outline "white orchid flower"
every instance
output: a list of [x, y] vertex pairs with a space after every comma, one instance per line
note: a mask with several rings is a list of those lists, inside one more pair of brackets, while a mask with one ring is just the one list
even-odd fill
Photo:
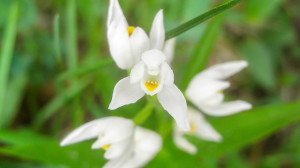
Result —
[[134, 147], [133, 139], [134, 137], [134, 124], [131, 120], [119, 117], [106, 117], [98, 120], [94, 120], [83, 125], [76, 129], [72, 132], [65, 138], [63, 140], [60, 145], [63, 146], [76, 143], [82, 141], [94, 138], [98, 138], [96, 142], [92, 144], [92, 149], [97, 149], [102, 148], [106, 151], [104, 157], [109, 160], [104, 167], [107, 168], [118, 168], [132, 155]]
[[139, 168], [144, 166], [151, 160], [152, 160], [161, 149], [162, 147], [162, 139], [160, 135], [153, 131], [139, 127], [136, 127], [135, 132], [135, 136], [134, 140], [135, 142], [135, 146], [134, 153], [131, 158], [126, 161], [122, 168]]
[[224, 98], [223, 90], [230, 86], [229, 82], [224, 80], [231, 76], [240, 71], [248, 65], [246, 61], [231, 61], [233, 62], [224, 63], [216, 65], [200, 73], [193, 78], [188, 87], [186, 91], [186, 95], [189, 100], [206, 114], [214, 116], [225, 116], [237, 113], [242, 111], [247, 110], [252, 108], [251, 104], [244, 101], [239, 100], [228, 102], [223, 102]]
[[114, 89], [113, 96], [109, 108], [111, 110], [116, 109], [121, 106], [129, 104], [134, 103], [141, 98], [146, 94], [152, 96], [156, 94], [159, 101], [163, 107], [176, 121], [179, 127], [183, 129], [188, 131], [190, 127], [187, 114], [187, 106], [186, 101], [181, 91], [177, 87], [174, 83], [174, 75], [172, 70], [166, 62], [166, 58], [164, 54], [158, 50], [154, 49], [143, 53], [141, 61], [134, 66], [130, 74], [130, 76], [120, 80], [116, 85]]
[[150, 33], [150, 39], [142, 28], [138, 27], [129, 26], [127, 21], [123, 13], [118, 0], [110, 0], [109, 11], [108, 9], [107, 31], [107, 35], [109, 46], [110, 52], [114, 60], [119, 68], [124, 69], [131, 69], [135, 64], [139, 62], [141, 57], [142, 53], [150, 49], [156, 49], [166, 51], [167, 58], [172, 57], [172, 48], [174, 44], [174, 39], [172, 39], [165, 44], [165, 33], [163, 21], [163, 11], [161, 10], [157, 13], [154, 19]]
[[198, 111], [190, 107], [188, 107], [188, 112], [189, 120], [191, 124], [191, 129], [189, 132], [185, 132], [179, 128], [174, 124], [174, 133], [173, 137], [175, 145], [179, 148], [191, 154], [196, 154], [197, 152], [197, 147], [185, 139], [184, 135], [193, 135], [197, 137], [202, 139], [211, 141], [220, 142], [222, 139], [221, 135], [207, 122], [202, 114]]

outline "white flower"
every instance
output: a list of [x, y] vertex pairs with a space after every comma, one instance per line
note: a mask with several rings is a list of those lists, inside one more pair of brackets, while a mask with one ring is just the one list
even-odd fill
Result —
[[142, 53], [150, 49], [156, 49], [164, 51], [167, 57], [168, 61], [170, 56], [171, 58], [173, 53], [171, 52], [174, 45], [174, 38], [164, 44], [165, 36], [165, 32], [163, 22], [163, 11], [161, 10], [157, 13], [154, 19], [150, 33], [150, 39], [142, 28], [138, 27], [129, 26], [120, 6], [118, 0], [110, 0], [108, 15], [107, 26], [107, 35], [109, 46], [110, 52], [112, 56], [119, 68], [124, 69], [129, 69], [133, 67], [136, 63], [140, 61]]
[[188, 133], [183, 131], [175, 125], [174, 126], [174, 131], [173, 136], [175, 145], [179, 148], [191, 154], [196, 154], [197, 152], [197, 147], [192, 144], [187, 140], [186, 140], [184, 136], [185, 134], [192, 135], [199, 137], [199, 138], [211, 141], [220, 142], [222, 139], [221, 135], [207, 122], [202, 114], [194, 109], [190, 107], [188, 107], [188, 112], [189, 120], [191, 124], [191, 129]]
[[134, 103], [145, 95], [145, 93], [152, 96], [156, 94], [159, 101], [163, 107], [176, 121], [179, 127], [186, 131], [190, 129], [187, 113], [187, 106], [185, 98], [181, 92], [174, 83], [174, 75], [172, 70], [166, 62], [166, 58], [164, 54], [158, 50], [154, 49], [143, 53], [141, 61], [134, 66], [130, 74], [130, 76], [120, 80], [116, 85], [114, 89], [112, 100], [108, 108], [112, 110], [125, 105]]
[[234, 61], [232, 62], [224, 63], [216, 65], [200, 73], [193, 78], [188, 87], [186, 91], [186, 95], [189, 100], [206, 114], [214, 116], [224, 116], [234, 114], [242, 111], [247, 110], [252, 108], [251, 104], [240, 100], [228, 102], [223, 102], [224, 98], [223, 90], [229, 87], [230, 83], [224, 80], [238, 72], [247, 66], [247, 61]]
[[[217, 65], [216, 65], [200, 73], [193, 78], [188, 87], [186, 93], [187, 98], [196, 106], [205, 113], [209, 115], [218, 116], [224, 116], [233, 114], [252, 108], [251, 104], [240, 100], [236, 101], [228, 102], [224, 103], [223, 101], [224, 97], [223, 90], [229, 87], [230, 83], [224, 80], [238, 72], [247, 66], [247, 61], [234, 61]], [[189, 120], [191, 124], [191, 130], [187, 134], [194, 135], [205, 140], [220, 142], [222, 139], [221, 135], [207, 122], [202, 114], [198, 111], [190, 107], [188, 109]], [[197, 153], [197, 148], [192, 144], [184, 138], [184, 132], [178, 127], [174, 126], [174, 141], [177, 147], [189, 153], [193, 154]]]
[[150, 130], [139, 127], [136, 127], [135, 132], [135, 136], [134, 140], [135, 142], [135, 146], [134, 153], [131, 158], [126, 161], [122, 168], [139, 168], [145, 166], [148, 162], [154, 158], [157, 153], [161, 150], [162, 144], [162, 138], [157, 133]]
[[108, 117], [92, 121], [85, 124], [76, 129], [72, 132], [62, 141], [60, 145], [63, 146], [94, 138], [98, 138], [96, 142], [92, 144], [92, 149], [97, 149], [102, 148], [106, 150], [104, 157], [109, 160], [104, 167], [107, 168], [118, 168], [125, 163], [124, 162], [130, 158], [133, 153], [134, 145], [133, 141], [134, 135], [134, 124], [131, 120], [119, 117]]

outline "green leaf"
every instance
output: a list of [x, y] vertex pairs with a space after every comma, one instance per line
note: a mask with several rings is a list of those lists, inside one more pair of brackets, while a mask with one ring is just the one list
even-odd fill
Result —
[[275, 69], [272, 56], [268, 50], [264, 45], [263, 43], [257, 40], [248, 40], [242, 44], [241, 49], [242, 52], [244, 57], [245, 57], [249, 64], [249, 68], [252, 75], [257, 82], [258, 82], [267, 89], [274, 89], [275, 87]]
[[233, 7], [237, 4], [241, 2], [241, 0], [232, 0], [232, 1], [225, 3], [224, 4], [210, 10], [211, 11], [206, 12], [195, 18], [188, 21], [173, 29], [166, 32], [166, 40], [170, 39], [179, 35], [185, 32], [203, 22], [224, 11]]
[[53, 30], [54, 41], [53, 45], [54, 51], [56, 58], [57, 62], [60, 64], [62, 64], [61, 52], [60, 45], [60, 17], [58, 13], [57, 15], [55, 15], [53, 27], [54, 32]]
[[17, 31], [18, 11], [18, 1], [15, 1], [12, 5], [9, 16], [7, 26], [5, 30], [4, 38], [2, 42], [2, 46], [0, 62], [0, 120], [3, 120], [3, 115], [4, 105], [4, 100], [6, 93], [9, 78], [9, 74], [13, 52], [16, 37]]
[[210, 22], [205, 31], [202, 38], [200, 39], [195, 48], [194, 52], [187, 65], [186, 68], [182, 82], [182, 86], [181, 88], [185, 89], [193, 77], [199, 72], [204, 69], [208, 59], [211, 51], [214, 45], [216, 39], [221, 27], [222, 22], [224, 17], [223, 16], [219, 16]]
[[277, 105], [271, 105], [263, 107], [258, 107], [252, 110], [244, 112], [231, 116], [220, 118], [210, 118], [210, 120], [215, 129], [220, 132], [223, 137], [223, 142], [219, 143], [205, 142], [203, 141], [198, 143], [199, 151], [199, 155], [203, 156], [212, 155], [219, 155], [226, 152], [237, 150], [262, 138], [269, 135], [274, 132], [283, 127], [294, 122], [299, 121], [300, 117], [299, 112], [300, 106], [300, 102], [298, 101], [296, 102]]

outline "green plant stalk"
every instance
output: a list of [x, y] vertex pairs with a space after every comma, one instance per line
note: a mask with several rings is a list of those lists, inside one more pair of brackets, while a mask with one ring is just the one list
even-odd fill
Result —
[[153, 108], [154, 107], [152, 103], [150, 102], [148, 102], [148, 103], [133, 119], [133, 120], [135, 124], [136, 125], [140, 125], [145, 122], [148, 117], [152, 114]]
[[222, 23], [224, 17], [225, 16], [221, 15], [212, 20], [209, 24], [206, 29], [203, 36], [199, 41], [196, 46], [193, 54], [191, 58], [185, 71], [185, 73], [183, 77], [181, 88], [185, 90], [187, 88], [188, 84], [195, 75], [199, 72], [204, 69], [212, 49], [219, 33]]
[[57, 15], [55, 15], [53, 27], [54, 42], [54, 50], [57, 62], [61, 65], [62, 63], [61, 53], [60, 46], [60, 27], [59, 29], [60, 25], [60, 17], [58, 13]]
[[6, 91], [8, 83], [9, 78], [9, 74], [11, 63], [13, 52], [17, 31], [18, 11], [18, 1], [15, 1], [12, 5], [9, 16], [7, 25], [5, 31], [2, 46], [0, 66], [0, 121], [2, 118], [4, 107], [4, 100], [6, 95]]
[[210, 10], [211, 11], [206, 12], [195, 18], [188, 21], [173, 29], [166, 32], [166, 40], [170, 39], [179, 35], [185, 32], [203, 22], [213, 17], [214, 16], [219, 14], [224, 11], [233, 7], [242, 1], [243, 0], [232, 0], [232, 1], [225, 3], [217, 7]]
[[67, 20], [66, 27], [66, 36], [67, 42], [66, 40], [67, 46], [67, 65], [68, 69], [72, 69], [76, 68], [77, 64], [77, 38], [76, 19], [76, 4], [75, 0], [67, 0], [67, 7], [66, 11], [67, 13], [67, 17], [66, 22]]

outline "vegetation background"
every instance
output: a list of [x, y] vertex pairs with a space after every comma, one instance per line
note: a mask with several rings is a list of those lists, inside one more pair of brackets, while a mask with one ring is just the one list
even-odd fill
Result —
[[[7, 168], [94, 168], [99, 167], [106, 162], [103, 158], [104, 150], [90, 150], [91, 141], [61, 148], [58, 143], [67, 133], [85, 122], [98, 118], [112, 115], [132, 118], [145, 106], [145, 98], [136, 104], [126, 106], [110, 112], [107, 108], [111, 99], [113, 88], [117, 81], [127, 75], [121, 71], [110, 58], [106, 36], [106, 20], [109, 0], [0, 0], [0, 6], [0, 138], [0, 168]], [[194, 137], [186, 137], [192, 142], [196, 144], [199, 151], [197, 155], [190, 155], [176, 148], [172, 140], [172, 118], [166, 113], [153, 113], [142, 126], [158, 131], [164, 138], [163, 150], [146, 167], [161, 167], [184, 168], [202, 167], [209, 168], [222, 167], [226, 168], [271, 167], [300, 167], [300, 103], [299, 99], [300, 85], [300, 1], [294, 0], [243, 0], [240, 4], [188, 31], [178, 36], [175, 57], [172, 66], [175, 73], [175, 82], [183, 90], [194, 75], [191, 69], [196, 68], [197, 73], [206, 67], [222, 62], [245, 59], [249, 62], [249, 67], [231, 79], [231, 88], [225, 91], [228, 100], [237, 98], [251, 102], [254, 106], [253, 110], [227, 117], [216, 118], [207, 116], [212, 125], [223, 135], [224, 141], [220, 143], [207, 142]], [[159, 9], [164, 9], [165, 21], [165, 29], [169, 30], [207, 11], [213, 7], [224, 2], [215, 0], [119, 0], [124, 12], [131, 25], [135, 26], [139, 25], [149, 32], [154, 16]]]

